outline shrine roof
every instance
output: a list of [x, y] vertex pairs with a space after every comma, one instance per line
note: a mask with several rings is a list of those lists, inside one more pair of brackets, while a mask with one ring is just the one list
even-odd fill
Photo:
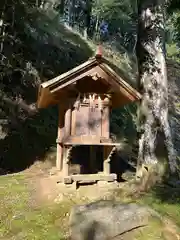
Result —
[[133, 101], [141, 99], [141, 94], [126, 81], [126, 80], [110, 67], [106, 59], [101, 56], [96, 55], [85, 62], [70, 70], [50, 80], [43, 83], [39, 86], [39, 90], [37, 104], [38, 108], [45, 108], [50, 105], [54, 105], [58, 103], [61, 99], [57, 99], [60, 94], [62, 99], [64, 95], [66, 97], [67, 88], [75, 83], [80, 80], [88, 76], [91, 76], [97, 73], [104, 76], [104, 78], [108, 78], [108, 82], [113, 85], [116, 92], [125, 92], [122, 94], [127, 95], [127, 98], [131, 99], [128, 101]]

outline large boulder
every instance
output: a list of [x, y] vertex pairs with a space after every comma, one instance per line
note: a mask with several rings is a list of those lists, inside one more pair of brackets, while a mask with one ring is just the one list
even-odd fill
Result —
[[73, 207], [70, 216], [70, 234], [72, 240], [97, 240], [120, 239], [125, 239], [121, 237], [127, 233], [144, 226], [148, 225], [149, 219], [151, 217], [156, 216], [156, 213], [148, 207], [139, 205], [133, 203], [127, 204], [111, 201], [103, 200], [99, 200], [101, 201], [94, 202], [90, 204], [82, 205]]

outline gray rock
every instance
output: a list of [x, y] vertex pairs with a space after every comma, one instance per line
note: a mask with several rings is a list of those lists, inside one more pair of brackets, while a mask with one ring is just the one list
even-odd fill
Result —
[[154, 211], [147, 207], [138, 205], [133, 203], [129, 204], [125, 204], [117, 202], [105, 200], [101, 200], [90, 204], [77, 206], [73, 207], [70, 216], [70, 235], [72, 240], [99, 240], [118, 239], [122, 239], [122, 235], [128, 232], [137, 228], [142, 227], [148, 225], [149, 217], [155, 215]]

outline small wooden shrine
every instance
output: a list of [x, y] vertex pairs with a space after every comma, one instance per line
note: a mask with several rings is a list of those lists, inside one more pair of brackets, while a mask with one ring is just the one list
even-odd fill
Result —
[[[111, 156], [118, 143], [114, 143], [110, 137], [110, 110], [113, 108], [119, 107], [134, 101], [139, 100], [141, 96], [138, 91], [133, 88], [125, 81], [109, 66], [107, 62], [102, 56], [99, 51], [96, 56], [67, 72], [53, 79], [43, 83], [40, 85], [37, 104], [39, 108], [47, 108], [48, 106], [57, 104], [59, 107], [59, 119], [57, 139], [57, 153], [56, 166], [59, 171], [61, 171], [62, 179], [64, 183], [96, 181], [112, 181], [116, 180], [116, 174], [110, 174], [110, 166]], [[103, 170], [101, 173], [93, 174], [70, 174], [69, 169], [72, 158], [72, 149], [79, 145], [102, 146], [104, 154], [103, 166]], [[91, 166], [93, 167], [93, 162], [98, 160], [96, 157], [96, 153], [92, 150], [90, 153]]]

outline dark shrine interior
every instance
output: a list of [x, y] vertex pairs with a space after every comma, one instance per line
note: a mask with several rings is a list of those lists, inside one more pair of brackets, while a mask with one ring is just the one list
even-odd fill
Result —
[[109, 89], [111, 85], [104, 81], [106, 80], [99, 78], [97, 79], [99, 80], [94, 81], [90, 75], [89, 77], [85, 76], [87, 77], [83, 78], [76, 83], [76, 90], [77, 88], [78, 92], [87, 93], [91, 92], [98, 93], [104, 93], [108, 92]]
[[[90, 155], [91, 147], [87, 145], [83, 146], [78, 146], [74, 148], [73, 149], [71, 161], [70, 166], [70, 174], [96, 174], [103, 171], [103, 147], [101, 146], [93, 146], [93, 150], [95, 155], [96, 155], [96, 159], [94, 162], [93, 168], [91, 168], [90, 163]], [[135, 169], [122, 158], [119, 156], [118, 152], [115, 152], [112, 157], [111, 164], [111, 173], [113, 173], [117, 174], [117, 181], [120, 182], [124, 181], [122, 177], [122, 174], [127, 171], [135, 172]]]

